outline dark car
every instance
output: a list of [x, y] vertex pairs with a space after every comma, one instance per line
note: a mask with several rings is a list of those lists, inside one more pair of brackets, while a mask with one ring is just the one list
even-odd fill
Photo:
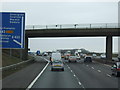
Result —
[[90, 56], [86, 56], [84, 60], [84, 62], [92, 62], [92, 57]]
[[112, 75], [119, 76], [120, 76], [120, 62], [116, 62], [116, 64], [115, 62], [111, 69], [112, 71]]

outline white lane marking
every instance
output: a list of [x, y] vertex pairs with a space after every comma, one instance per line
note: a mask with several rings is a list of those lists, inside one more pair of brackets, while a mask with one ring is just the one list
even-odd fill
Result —
[[108, 67], [112, 67], [110, 65], [99, 63], [101, 62], [93, 61], [94, 63], [98, 63]]
[[[70, 69], [70, 70], [73, 74], [73, 76], [77, 79], [78, 83], [81, 87], [85, 89], [85, 88], [80, 81], [73, 71]], [[68, 64], [67, 66], [69, 67]]]
[[94, 69], [96, 68], [92, 67], [90, 68]]
[[89, 66], [87, 65], [86, 65], [87, 67]]
[[98, 70], [96, 71], [100, 72], [102, 71]]
[[49, 60], [43, 57], [39, 57], [41, 58], [49, 62], [51, 62]]
[[31, 87], [32, 89], [32, 87], [35, 83], [45, 70], [49, 64], [49, 61], [43, 69], [38, 75], [31, 83], [27, 88], [26, 90], [29, 90]]
[[78, 82], [80, 86], [81, 84], [82, 86], [81, 82]]
[[105, 66], [110, 67], [112, 66], [105, 64], [104, 63]]
[[76, 77], [75, 73], [74, 76], [75, 77]]
[[108, 77], [111, 77], [111, 75], [107, 74]]

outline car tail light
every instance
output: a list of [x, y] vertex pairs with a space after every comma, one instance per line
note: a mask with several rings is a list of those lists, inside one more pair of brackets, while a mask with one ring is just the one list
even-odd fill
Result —
[[118, 71], [120, 71], [120, 68], [117, 68]]

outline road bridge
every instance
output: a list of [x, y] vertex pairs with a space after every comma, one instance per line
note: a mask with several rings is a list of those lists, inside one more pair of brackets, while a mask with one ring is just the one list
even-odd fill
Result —
[[25, 49], [23, 50], [24, 54], [24, 58], [25, 56], [27, 59], [28, 45], [28, 38], [32, 38], [45, 37], [98, 37], [102, 36], [106, 37], [106, 56], [107, 60], [113, 59], [112, 58], [112, 37], [115, 36], [120, 36], [120, 28], [118, 28], [118, 24], [88, 24], [84, 25], [75, 24], [71, 25], [52, 25], [40, 26], [36, 25], [36, 26], [34, 25], [28, 28], [26, 28], [25, 35]]

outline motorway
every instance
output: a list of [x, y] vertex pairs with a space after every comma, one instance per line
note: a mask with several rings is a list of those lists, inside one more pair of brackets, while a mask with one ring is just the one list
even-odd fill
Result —
[[108, 65], [103, 64], [93, 61], [95, 62], [89, 63], [84, 63], [83, 60], [80, 60], [76, 63], [70, 63], [64, 60], [63, 59], [64, 63], [64, 66], [65, 70], [63, 71], [51, 71], [50, 69], [51, 65], [49, 64], [42, 74], [33, 85], [32, 88], [85, 88], [83, 89], [88, 88], [118, 88], [119, 84], [118, 86], [119, 77], [112, 76], [111, 73], [111, 67]]

